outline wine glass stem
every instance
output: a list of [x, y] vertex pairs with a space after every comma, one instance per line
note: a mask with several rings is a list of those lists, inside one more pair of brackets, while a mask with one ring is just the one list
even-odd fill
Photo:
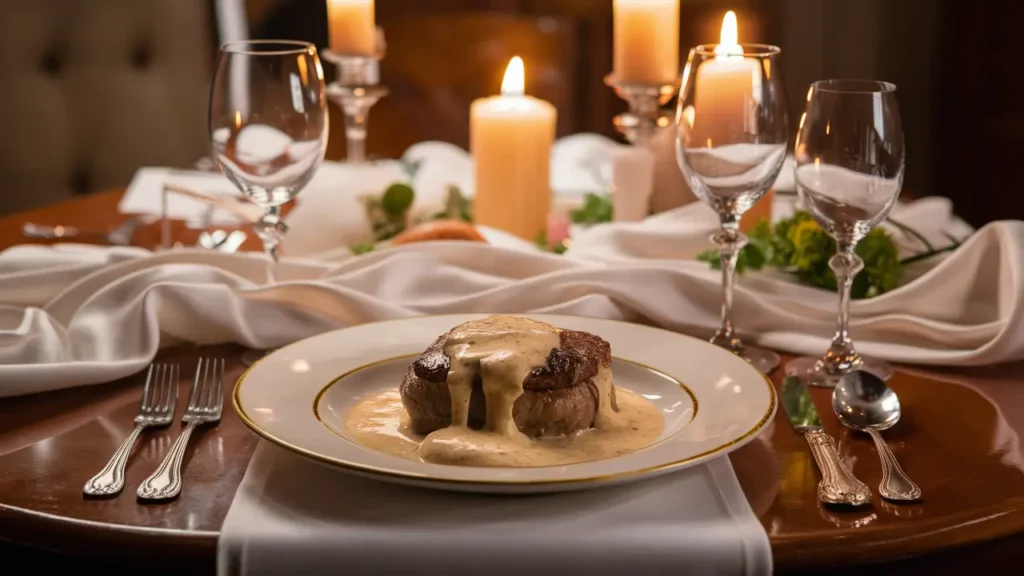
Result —
[[366, 145], [368, 119], [370, 108], [359, 99], [343, 103], [345, 115], [347, 158], [349, 163], [361, 163], [366, 161]]
[[737, 217], [723, 217], [720, 230], [712, 235], [711, 239], [717, 246], [719, 250], [722, 273], [722, 292], [721, 327], [712, 339], [715, 344], [738, 353], [742, 351], [742, 344], [740, 340], [735, 334], [732, 315], [734, 284], [736, 266], [740, 252], [747, 243], [747, 239], [739, 230]]
[[267, 282], [272, 285], [275, 281], [274, 270], [278, 261], [278, 248], [283, 237], [283, 224], [281, 218], [281, 210], [280, 206], [271, 206], [266, 209], [264, 214], [258, 223], [254, 227], [255, 232], [261, 239], [263, 243], [265, 252], [270, 258], [267, 270]]
[[833, 374], [843, 374], [858, 367], [862, 364], [862, 360], [854, 348], [853, 342], [849, 332], [849, 309], [851, 297], [851, 288], [857, 273], [863, 269], [864, 263], [854, 252], [855, 242], [838, 242], [837, 254], [830, 259], [829, 264], [836, 276], [839, 296], [839, 309], [837, 319], [837, 331], [832, 342], [831, 346], [824, 359], [826, 369]]

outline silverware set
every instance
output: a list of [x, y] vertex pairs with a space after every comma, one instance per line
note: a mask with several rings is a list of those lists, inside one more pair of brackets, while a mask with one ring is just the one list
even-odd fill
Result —
[[[182, 467], [186, 448], [193, 431], [199, 426], [219, 422], [222, 413], [225, 364], [224, 358], [199, 358], [187, 406], [181, 420], [185, 426], [161, 464], [138, 488], [137, 495], [140, 500], [164, 501], [176, 497], [182, 489]], [[121, 493], [125, 483], [125, 469], [134, 444], [147, 428], [165, 428], [173, 422], [178, 398], [179, 369], [175, 364], [153, 364], [149, 368], [138, 413], [135, 418], [135, 427], [101, 471], [84, 485], [83, 492], [90, 496], [111, 496]]]
[[[832, 406], [840, 423], [853, 430], [867, 433], [872, 437], [882, 462], [882, 478], [878, 492], [884, 499], [899, 502], [915, 501], [921, 499], [921, 490], [905, 473], [881, 436], [879, 431], [890, 428], [900, 419], [901, 411], [898, 399], [893, 391], [882, 380], [867, 372], [855, 371], [844, 376], [833, 390]], [[787, 377], [783, 380], [781, 403], [789, 421], [796, 431], [805, 437], [822, 476], [818, 486], [818, 497], [823, 503], [852, 506], [863, 506], [871, 503], [872, 495], [870, 488], [856, 477], [839, 455], [834, 439], [824, 431], [817, 410], [807, 389], [799, 377]]]

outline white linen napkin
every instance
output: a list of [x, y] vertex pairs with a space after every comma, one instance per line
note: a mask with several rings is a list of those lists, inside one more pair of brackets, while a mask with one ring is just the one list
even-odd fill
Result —
[[[451, 312], [562, 313], [646, 322], [674, 330], [702, 334], [714, 329], [719, 323], [720, 274], [690, 257], [707, 246], [706, 236], [715, 221], [702, 205], [691, 205], [640, 222], [600, 225], [577, 237], [570, 252], [562, 256], [547, 254], [506, 238], [501, 246], [456, 241], [423, 243], [379, 250], [356, 258], [346, 248], [307, 259], [287, 258], [277, 268], [278, 285], [266, 285], [267, 263], [260, 254], [222, 254], [187, 248], [152, 254], [138, 249], [18, 246], [0, 254], [0, 397], [110, 381], [140, 371], [151, 361], [160, 346], [185, 341], [204, 343], [234, 342], [259, 349], [274, 348], [317, 333], [362, 322]], [[861, 353], [890, 361], [919, 364], [978, 365], [1024, 358], [1024, 221], [995, 222], [976, 232], [956, 252], [910, 271], [910, 282], [885, 295], [851, 303], [851, 330]], [[735, 297], [735, 319], [747, 340], [794, 353], [821, 354], [834, 333], [837, 298], [830, 292], [801, 285], [778, 273], [747, 273], [738, 280]], [[942, 200], [928, 200], [901, 207], [893, 214], [938, 239], [944, 222], [954, 234], [960, 225]]]
[[327, 468], [264, 442], [258, 447], [224, 523], [218, 545], [218, 575], [256, 576], [292, 573], [313, 576], [321, 574], [485, 574], [496, 576], [531, 574], [655, 574], [677, 572], [722, 576], [771, 574], [772, 562], [768, 538], [743, 494], [727, 456], [689, 470], [626, 486], [541, 496], [493, 497], [417, 489], [367, 480]]

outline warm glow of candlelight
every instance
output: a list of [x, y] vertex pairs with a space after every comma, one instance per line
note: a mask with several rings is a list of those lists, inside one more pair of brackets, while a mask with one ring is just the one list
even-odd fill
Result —
[[723, 20], [720, 36], [720, 44], [716, 46], [714, 51], [716, 55], [720, 57], [727, 56], [735, 56], [743, 54], [738, 41], [738, 22], [735, 12], [730, 10], [726, 14]]
[[517, 56], [508, 63], [499, 95], [475, 100], [470, 107], [470, 147], [474, 162], [475, 186], [473, 213], [474, 224], [502, 229], [526, 240], [533, 240], [546, 229], [551, 200], [550, 179], [551, 150], [556, 132], [557, 111], [550, 103], [525, 94], [525, 76], [523, 60]]
[[504, 96], [520, 96], [525, 94], [525, 69], [523, 60], [518, 56], [514, 56], [511, 60], [506, 70], [501, 87], [501, 94]]

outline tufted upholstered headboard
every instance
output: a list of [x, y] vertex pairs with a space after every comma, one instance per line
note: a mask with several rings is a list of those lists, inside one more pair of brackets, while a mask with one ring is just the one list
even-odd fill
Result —
[[127, 184], [136, 168], [143, 165], [189, 166], [207, 152], [206, 123], [207, 90], [215, 51], [211, 0], [0, 0], [0, 214], [47, 204], [81, 194]]

